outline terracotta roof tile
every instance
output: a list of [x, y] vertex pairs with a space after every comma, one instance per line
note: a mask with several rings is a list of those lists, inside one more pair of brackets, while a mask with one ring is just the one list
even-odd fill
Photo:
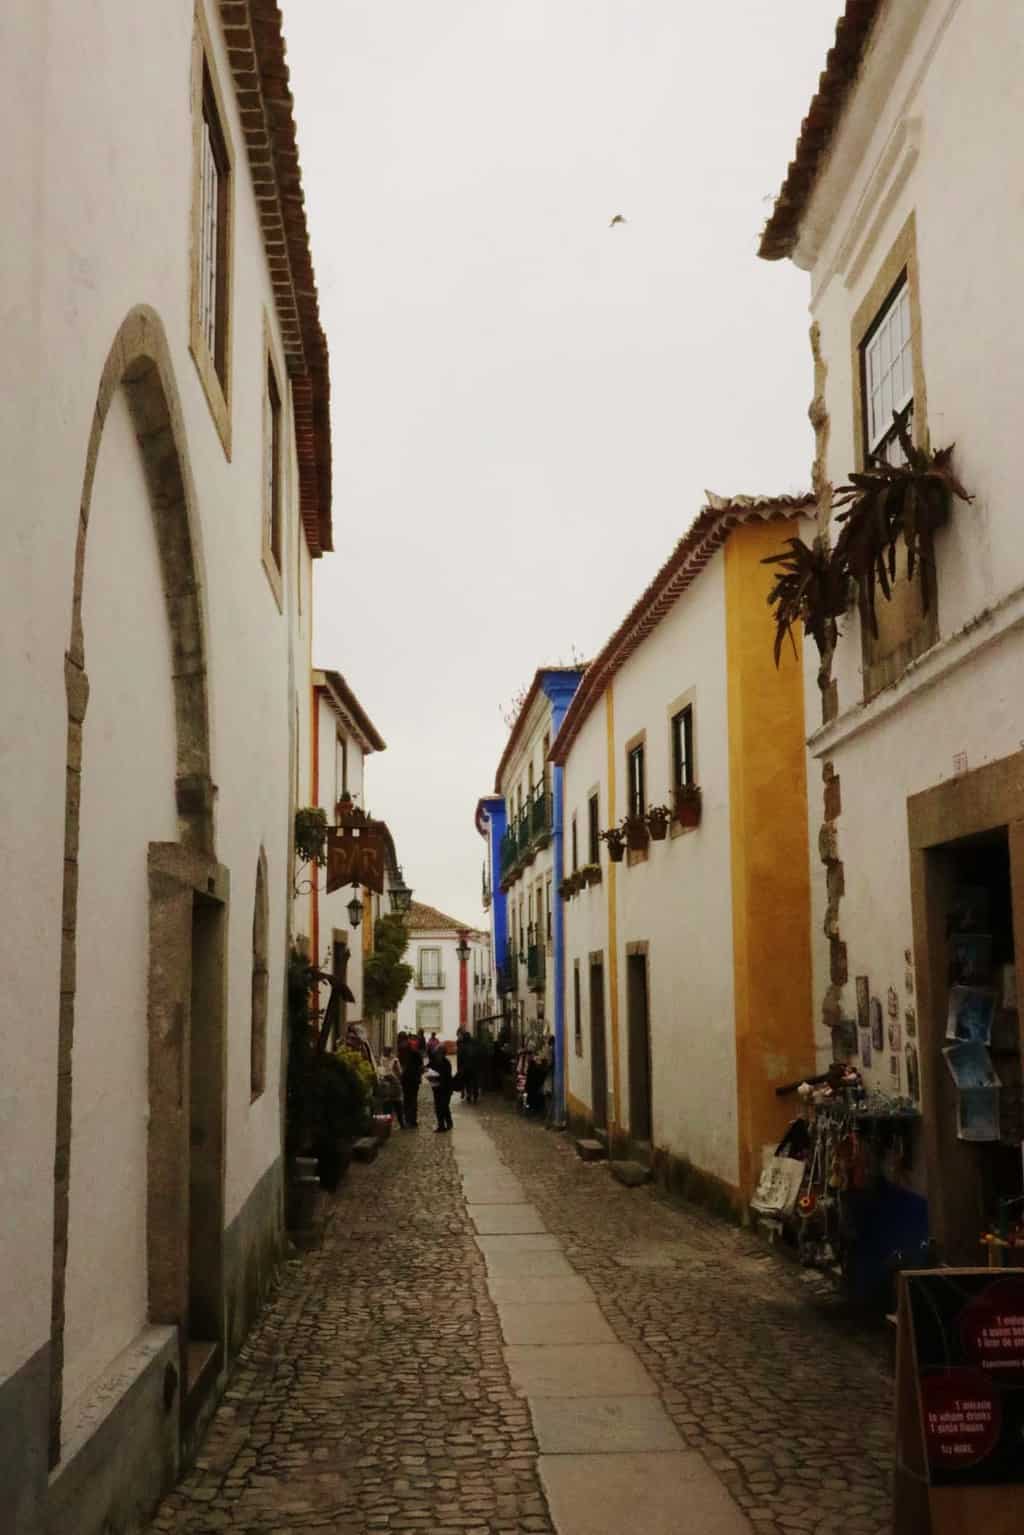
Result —
[[841, 117], [849, 91], [857, 77], [868, 41], [882, 5], [882, 0], [846, 0], [845, 8], [837, 23], [835, 42], [828, 54], [818, 87], [802, 125], [794, 156], [760, 241], [759, 254], [763, 259], [776, 260], [790, 255], [797, 243], [802, 218]]
[[406, 925], [410, 931], [428, 931], [449, 930], [453, 932], [462, 932], [473, 933], [477, 930], [470, 924], [459, 921], [424, 903], [413, 901], [410, 905], [406, 920]]
[[288, 372], [292, 383], [299, 475], [300, 512], [311, 551], [315, 557], [333, 548], [331, 516], [332, 476], [329, 358], [326, 339], [321, 325], [305, 210], [281, 13], [278, 0], [220, 0], [219, 10], [242, 123]]

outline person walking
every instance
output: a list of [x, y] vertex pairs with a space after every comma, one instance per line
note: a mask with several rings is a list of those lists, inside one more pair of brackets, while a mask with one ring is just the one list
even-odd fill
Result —
[[463, 1084], [463, 1095], [466, 1102], [476, 1104], [479, 1098], [481, 1064], [482, 1066], [483, 1047], [480, 1041], [467, 1034], [460, 1068]]
[[435, 1112], [437, 1122], [435, 1133], [450, 1131], [454, 1126], [450, 1110], [450, 1102], [453, 1090], [452, 1083], [453, 1075], [451, 1063], [445, 1050], [439, 1047], [432, 1056], [427, 1074], [433, 1091]]
[[467, 1098], [467, 1082], [466, 1073], [468, 1061], [472, 1050], [473, 1042], [468, 1030], [460, 1026], [456, 1036], [456, 1053], [460, 1095], [464, 1102]]
[[383, 1046], [383, 1058], [380, 1075], [382, 1100], [386, 1110], [394, 1115], [401, 1130], [405, 1128], [405, 1118], [401, 1066], [391, 1046]]
[[404, 1111], [406, 1127], [418, 1128], [418, 1097], [424, 1068], [417, 1038], [401, 1035], [399, 1039], [399, 1057]]

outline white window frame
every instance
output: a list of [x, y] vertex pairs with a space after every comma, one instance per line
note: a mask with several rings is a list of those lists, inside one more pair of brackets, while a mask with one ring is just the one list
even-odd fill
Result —
[[[438, 946], [422, 946], [418, 949], [417, 962], [417, 985], [423, 989], [440, 989], [443, 984], [442, 973], [442, 949]], [[431, 964], [424, 963], [427, 956], [431, 956]]]
[[903, 412], [913, 401], [913, 349], [909, 282], [905, 273], [880, 314], [863, 346], [864, 384], [867, 444], [870, 455], [879, 453], [893, 432], [893, 413]]

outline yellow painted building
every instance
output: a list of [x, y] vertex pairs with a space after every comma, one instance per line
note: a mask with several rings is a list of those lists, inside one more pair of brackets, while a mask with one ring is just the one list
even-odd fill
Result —
[[[564, 774], [565, 1058], [569, 1121], [606, 1131], [613, 1151], [650, 1163], [658, 1177], [691, 1193], [743, 1207], [757, 1182], [764, 1147], [776, 1143], [794, 1109], [775, 1089], [817, 1069], [812, 1013], [810, 868], [801, 640], [774, 665], [772, 616], [766, 601], [773, 569], [762, 562], [794, 536], [813, 505], [810, 497], [712, 499], [589, 668], [562, 725], [550, 756]], [[620, 851], [604, 833], [615, 827], [628, 839]]]

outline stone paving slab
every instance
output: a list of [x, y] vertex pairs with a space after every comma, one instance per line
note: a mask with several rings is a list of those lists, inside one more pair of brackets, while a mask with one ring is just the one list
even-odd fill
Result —
[[497, 1308], [505, 1343], [511, 1345], [615, 1343], [616, 1338], [599, 1307], [593, 1303], [565, 1303], [549, 1302], [541, 1305], [520, 1303], [498, 1303]]
[[463, 1180], [463, 1194], [471, 1208], [476, 1204], [507, 1204], [512, 1205], [529, 1203], [528, 1197], [522, 1185], [513, 1180], [495, 1179], [486, 1181], [478, 1180], [471, 1181]]
[[559, 1397], [619, 1395], [656, 1395], [657, 1387], [630, 1347], [620, 1343], [570, 1345], [506, 1346], [504, 1354], [513, 1386], [528, 1397]]
[[470, 1218], [477, 1232], [485, 1236], [504, 1234], [529, 1234], [546, 1233], [547, 1229], [536, 1208], [531, 1204], [470, 1203], [468, 1207]]
[[475, 1239], [477, 1245], [486, 1258], [499, 1255], [523, 1255], [551, 1251], [562, 1252], [562, 1243], [555, 1234], [545, 1231], [533, 1233], [512, 1233], [485, 1235], [477, 1235]]
[[652, 1396], [607, 1396], [588, 1398], [530, 1398], [529, 1404], [538, 1446], [542, 1454], [619, 1453], [680, 1450], [683, 1446], [681, 1438], [659, 1398]]
[[647, 1535], [752, 1535], [752, 1527], [697, 1452], [659, 1452], [638, 1454], [540, 1456], [540, 1472], [558, 1535], [621, 1535], [630, 1530]]
[[538, 1276], [530, 1274], [501, 1277], [488, 1273], [487, 1286], [491, 1299], [499, 1306], [503, 1303], [520, 1303], [534, 1306], [563, 1305], [570, 1303], [593, 1303], [596, 1299], [595, 1292], [586, 1280], [575, 1274]]
[[489, 1278], [534, 1277], [538, 1278], [561, 1277], [576, 1277], [574, 1269], [562, 1252], [553, 1250], [501, 1251], [486, 1253], [486, 1264]]

